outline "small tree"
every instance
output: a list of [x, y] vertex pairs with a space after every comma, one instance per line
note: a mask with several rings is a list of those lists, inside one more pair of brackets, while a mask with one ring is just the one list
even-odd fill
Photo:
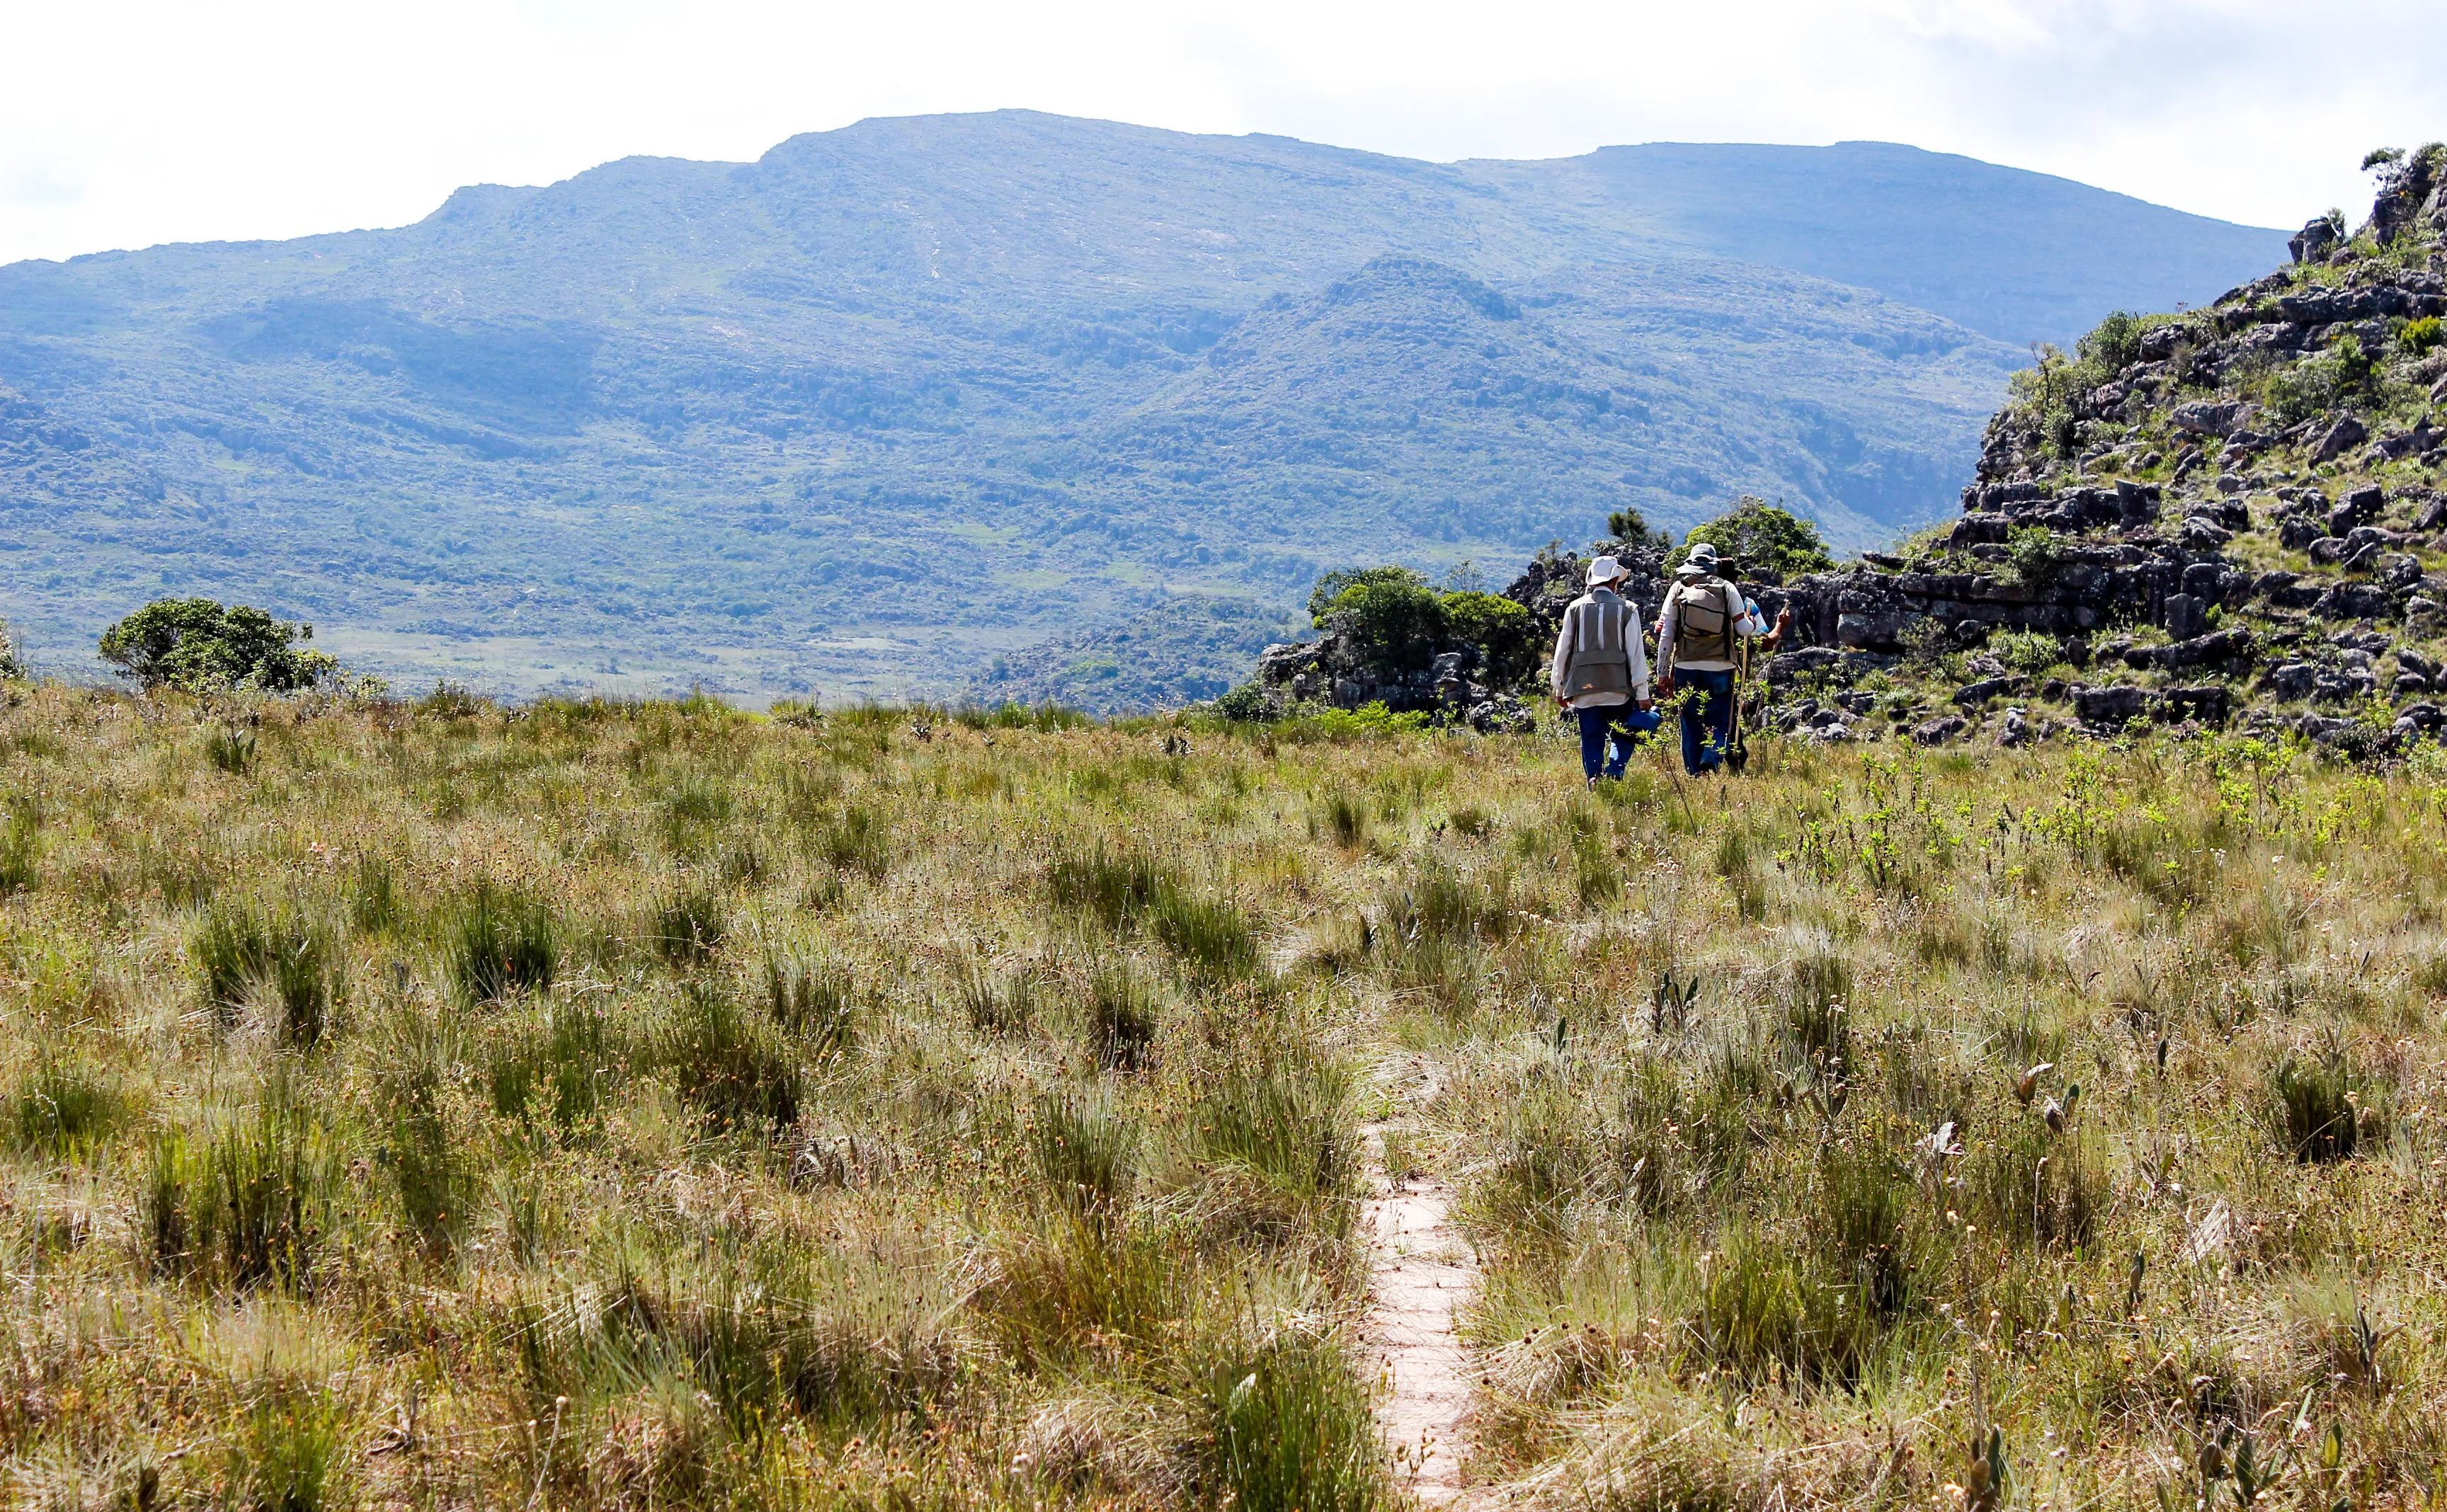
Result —
[[1610, 513], [1607, 518], [1607, 530], [1610, 539], [1633, 547], [1664, 549], [1672, 545], [1671, 533], [1651, 527], [1641, 511], [1634, 507], [1627, 506]]
[[1379, 584], [1402, 585], [1425, 591], [1428, 587], [1425, 578], [1411, 569], [1396, 564], [1366, 568], [1349, 568], [1328, 573], [1318, 579], [1308, 599], [1307, 608], [1316, 628], [1325, 629], [1328, 615], [1336, 604], [1354, 589]]
[[0, 681], [25, 681], [30, 674], [24, 659], [22, 644], [12, 629], [5, 619], [0, 619]]
[[1814, 524], [1762, 500], [1745, 494], [1726, 513], [1692, 529], [1666, 560], [1669, 571], [1686, 559], [1693, 545], [1703, 539], [1715, 545], [1721, 558], [1730, 558], [1732, 567], [1778, 583], [1807, 573], [1831, 571], [1835, 564]]
[[296, 643], [312, 639], [312, 625], [276, 621], [263, 610], [242, 605], [229, 608], [206, 598], [157, 600], [106, 629], [98, 644], [101, 655], [147, 690], [170, 687], [197, 692], [241, 687], [271, 691], [291, 691], [307, 688], [338, 671], [337, 660], [321, 652], [299, 649]]
[[1353, 580], [1323, 605], [1317, 618], [1319, 625], [1348, 631], [1371, 660], [1386, 666], [1412, 667], [1426, 665], [1445, 638], [1451, 625], [1442, 596], [1408, 569], [1390, 568], [1351, 575]]
[[1535, 624], [1528, 611], [1513, 600], [1497, 595], [1466, 592], [1446, 595], [1443, 604], [1453, 637], [1478, 647], [1484, 656], [1485, 681], [1497, 690], [1508, 689], [1523, 680], [1536, 665]]

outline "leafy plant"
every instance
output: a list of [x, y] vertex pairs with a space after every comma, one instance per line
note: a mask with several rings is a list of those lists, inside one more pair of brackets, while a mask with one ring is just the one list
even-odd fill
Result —
[[1730, 572], [1741, 572], [1765, 581], [1783, 582], [1806, 574], [1832, 571], [1834, 563], [1815, 524], [1761, 499], [1744, 494], [1725, 512], [1687, 532], [1681, 544], [1665, 558], [1668, 570], [1676, 569], [1688, 558], [1691, 547], [1703, 540], [1714, 544]]
[[242, 687], [282, 693], [313, 686], [337, 672], [337, 660], [323, 652], [299, 649], [297, 643], [313, 639], [313, 626], [277, 621], [264, 611], [244, 605], [227, 607], [207, 598], [159, 599], [105, 629], [99, 643], [100, 655], [148, 690], [168, 686], [198, 692]]

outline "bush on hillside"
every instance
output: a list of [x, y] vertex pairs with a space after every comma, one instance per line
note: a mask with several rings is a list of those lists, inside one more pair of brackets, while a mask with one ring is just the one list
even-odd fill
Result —
[[1446, 635], [1451, 625], [1443, 597], [1407, 569], [1375, 569], [1334, 596], [1327, 605], [1321, 623], [1349, 633], [1371, 659], [1384, 665], [1402, 666], [1425, 665]]
[[1424, 577], [1411, 569], [1396, 565], [1381, 565], [1376, 567], [1341, 569], [1320, 576], [1313, 588], [1306, 606], [1315, 628], [1324, 630], [1337, 603], [1355, 591], [1376, 585], [1394, 585], [1425, 590], [1428, 586]]
[[310, 688], [339, 671], [337, 661], [327, 653], [299, 648], [296, 643], [312, 639], [313, 626], [275, 620], [266, 611], [244, 605], [231, 607], [201, 597], [157, 600], [107, 628], [100, 639], [99, 653], [148, 690], [168, 687], [199, 692], [239, 688], [283, 692]]
[[1736, 571], [1759, 579], [1781, 582], [1805, 574], [1831, 571], [1835, 563], [1814, 523], [1755, 497], [1744, 495], [1726, 512], [1688, 532], [1682, 544], [1667, 556], [1668, 570], [1680, 566], [1694, 545], [1702, 540], [1712, 543]]
[[1632, 547], [1664, 549], [1673, 545], [1670, 532], [1649, 526], [1641, 510], [1627, 506], [1610, 513], [1607, 518], [1607, 528], [1609, 539]]
[[1453, 593], [1445, 596], [1444, 606], [1453, 637], [1479, 648], [1484, 657], [1484, 681], [1493, 688], [1509, 688], [1527, 677], [1536, 667], [1539, 655], [1534, 619], [1524, 606], [1508, 598], [1482, 593]]

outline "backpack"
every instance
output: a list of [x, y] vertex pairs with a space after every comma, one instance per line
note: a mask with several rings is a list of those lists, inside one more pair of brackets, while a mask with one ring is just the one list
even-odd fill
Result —
[[1727, 583], [1710, 576], [1689, 584], [1677, 584], [1676, 662], [1734, 660]]

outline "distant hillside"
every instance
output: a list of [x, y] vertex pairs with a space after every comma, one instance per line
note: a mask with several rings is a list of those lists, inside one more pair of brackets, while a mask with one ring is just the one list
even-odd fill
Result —
[[2203, 303], [2286, 255], [2286, 235], [2195, 217], [2065, 180], [1892, 143], [1851, 142], [1822, 148], [1733, 144], [1658, 143], [1613, 147], [1556, 163], [1486, 165], [1506, 182], [1602, 197], [1606, 204], [1643, 217], [1655, 234], [1709, 252], [1868, 288], [2018, 346], [2042, 340], [2068, 347], [2108, 312]]
[[[0, 605], [51, 667], [80, 666], [101, 624], [162, 592], [245, 598], [314, 622], [344, 655], [413, 680], [446, 673], [499, 688], [709, 686], [742, 693], [951, 689], [1000, 655], [1197, 593], [1288, 606], [1320, 570], [1361, 558], [1501, 559], [1631, 502], [1662, 523], [1689, 523], [1740, 490], [1784, 499], [1849, 545], [1878, 540], [1946, 508], [2020, 349], [2024, 316], [1944, 294], [2029, 281], [2035, 222], [2017, 196], [2041, 195], [2069, 272], [2035, 295], [2059, 333], [2117, 304], [2216, 294], [2238, 256], [2263, 264], [2272, 238], [2021, 173], [1898, 149], [1618, 149], [1561, 163], [1429, 164], [1270, 138], [1207, 138], [1020, 112], [878, 121], [787, 142], [751, 165], [627, 159], [546, 188], [469, 187], [416, 226], [262, 243], [176, 246], [0, 269]], [[2148, 225], [2163, 258], [2063, 230], [2085, 220]], [[1704, 161], [1643, 181], [1630, 168], [1659, 153], [1729, 153], [1714, 199]]]

